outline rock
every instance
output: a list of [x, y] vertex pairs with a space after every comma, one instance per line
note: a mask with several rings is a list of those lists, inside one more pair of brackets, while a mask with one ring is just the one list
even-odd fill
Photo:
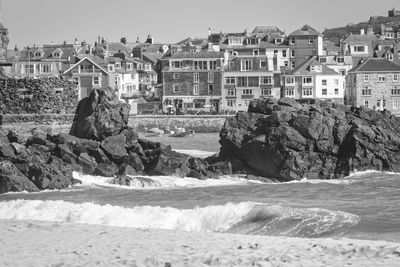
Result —
[[15, 143], [22, 144], [26, 143], [27, 139], [28, 138], [25, 138], [17, 134], [17, 133], [13, 131], [9, 131], [7, 135], [8, 138], [10, 143]]
[[29, 164], [29, 169], [28, 176], [30, 180], [34, 182], [37, 187], [41, 190], [50, 189], [48, 190], [61, 189], [68, 188], [72, 183], [72, 176], [67, 176], [60, 170], [59, 166], [49, 165], [44, 165], [33, 163], [35, 164]]
[[101, 163], [97, 165], [95, 171], [94, 170], [94, 175], [102, 176], [107, 177], [112, 177], [116, 175], [119, 171], [119, 169], [117, 165], [112, 163]]
[[125, 143], [127, 148], [134, 146], [135, 146], [136, 142], [137, 143], [139, 135], [130, 127], [127, 128], [120, 133], [126, 137], [126, 143]]
[[114, 90], [110, 88], [104, 89], [94, 89], [88, 98], [87, 97], [81, 100], [78, 105], [70, 132], [71, 135], [81, 138], [90, 139], [101, 141], [105, 138], [109, 136], [120, 134], [123, 130], [127, 129], [128, 118], [129, 118], [130, 105], [119, 101]]
[[130, 165], [126, 163], [122, 163], [119, 167], [118, 175], [121, 176], [133, 175], [137, 175], [138, 174], [136, 170]]
[[137, 188], [148, 188], [161, 187], [161, 185], [159, 182], [152, 179], [148, 177], [142, 177], [138, 176], [134, 177], [124, 176], [119, 176], [114, 179], [114, 183], [116, 184]]
[[[221, 149], [217, 161], [221, 162], [226, 161], [231, 163], [232, 172], [277, 179], [281, 181], [285, 181], [305, 178], [314, 179], [327, 179], [338, 178], [348, 175], [353, 171], [371, 170], [400, 172], [400, 119], [393, 116], [388, 112], [380, 112], [368, 109], [364, 107], [356, 108], [323, 101], [310, 101], [310, 104], [300, 104], [292, 99], [280, 99], [277, 104], [271, 108], [273, 102], [257, 100], [251, 103], [248, 113], [238, 113], [234, 118], [228, 118], [220, 134]], [[206, 168], [214, 172], [219, 172], [210, 166]], [[215, 157], [211, 164], [215, 164]]]
[[126, 148], [126, 136], [122, 134], [117, 134], [119, 135], [110, 136], [105, 138], [101, 143], [101, 147], [105, 152], [112, 160], [117, 161], [124, 157], [129, 155], [128, 154]]
[[11, 159], [16, 158], [16, 156], [12, 147], [11, 146], [9, 141], [6, 135], [0, 132], [0, 158]]
[[35, 163], [46, 164], [48, 161], [51, 155], [51, 153], [50, 149], [46, 146], [33, 143], [26, 149], [26, 151], [28, 155], [26, 159], [28, 162]]
[[92, 157], [86, 153], [81, 153], [79, 157], [78, 158], [78, 164], [83, 168], [83, 172], [87, 174], [92, 174], [95, 170], [97, 166], [97, 163], [94, 157]]
[[40, 190], [24, 175], [9, 161], [0, 161], [0, 193], [15, 192], [27, 191], [30, 192], [36, 192]]

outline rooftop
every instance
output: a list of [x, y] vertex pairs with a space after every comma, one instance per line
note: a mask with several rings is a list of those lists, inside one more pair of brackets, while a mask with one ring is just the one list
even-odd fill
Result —
[[389, 60], [385, 58], [368, 58], [368, 59], [362, 62], [358, 65], [349, 71], [350, 72], [400, 72], [400, 66]]
[[181, 59], [190, 58], [188, 59], [195, 58], [224, 58], [224, 52], [208, 51], [202, 51], [198, 52], [176, 52], [171, 55], [167, 57], [164, 57], [164, 59], [170, 59], [168, 58], [175, 59]]
[[311, 26], [306, 24], [302, 28], [298, 29], [290, 34], [288, 35], [291, 36], [319, 36], [322, 34], [320, 33], [312, 27]]

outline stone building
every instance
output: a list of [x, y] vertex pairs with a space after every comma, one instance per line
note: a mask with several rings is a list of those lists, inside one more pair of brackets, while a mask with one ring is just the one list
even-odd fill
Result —
[[223, 70], [226, 60], [223, 52], [207, 51], [202, 51], [198, 52], [176, 52], [164, 58], [167, 66], [163, 68], [163, 94], [162, 98], [164, 111], [171, 111], [171, 109], [177, 109], [185, 111], [191, 110], [198, 111], [202, 110], [207, 111], [212, 110], [219, 112], [221, 108], [221, 98]]
[[2, 62], [6, 61], [7, 57], [7, 50], [9, 42], [8, 33], [8, 29], [6, 28], [0, 23], [0, 62]]
[[282, 97], [293, 98], [301, 100], [314, 99], [328, 100], [339, 103], [343, 103], [344, 99], [345, 78], [340, 74], [329, 68], [318, 61], [317, 57], [313, 57], [292, 71], [287, 72], [283, 75], [282, 80], [283, 84], [282, 89]]
[[362, 105], [366, 107], [381, 110], [386, 109], [395, 114], [400, 114], [400, 66], [385, 58], [369, 58], [350, 70], [346, 79], [346, 86], [345, 103], [356, 106], [360, 106]]

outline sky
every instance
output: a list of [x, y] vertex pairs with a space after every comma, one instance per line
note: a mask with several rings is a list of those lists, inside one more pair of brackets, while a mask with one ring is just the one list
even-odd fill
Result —
[[377, 15], [387, 16], [387, 11], [394, 7], [400, 10], [400, 1], [396, 0], [367, 1], [358, 0], [247, 0], [111, 0], [2, 0], [2, 12], [0, 21], [9, 31], [10, 49], [16, 45], [20, 48], [29, 45], [43, 45], [52, 42], [61, 43], [65, 40], [71, 44], [76, 37], [80, 41], [92, 43], [100, 36], [111, 42], [118, 42], [122, 36], [133, 42], [139, 37], [140, 41], [144, 41], [150, 33], [156, 42], [169, 43], [175, 43], [188, 37], [207, 37], [209, 27], [212, 32], [241, 32], [247, 29], [251, 31], [255, 26], [266, 25], [276, 26], [288, 34], [307, 23], [322, 32], [326, 28], [344, 26], [349, 23], [354, 23], [368, 20], [370, 16]]

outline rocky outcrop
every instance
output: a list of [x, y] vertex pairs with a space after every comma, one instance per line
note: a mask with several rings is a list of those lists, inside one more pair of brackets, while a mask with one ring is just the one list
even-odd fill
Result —
[[343, 177], [356, 170], [400, 171], [400, 120], [386, 111], [380, 112], [362, 107], [358, 108], [322, 101], [314, 101], [309, 104], [301, 104], [292, 99], [282, 99], [278, 101], [270, 100], [256, 100], [251, 103], [248, 112], [242, 112], [227, 120], [220, 134], [221, 150], [219, 160], [226, 160], [231, 162], [234, 173], [248, 173], [259, 176], [274, 178], [284, 181], [306, 178], [313, 179], [329, 179]]
[[90, 96], [83, 99], [79, 102], [73, 122], [70, 132], [71, 135], [81, 138], [96, 140], [100, 141], [109, 136], [120, 134], [122, 131], [127, 129], [130, 107], [130, 105], [119, 101], [114, 90], [110, 88], [104, 89], [94, 89], [90, 95]]

